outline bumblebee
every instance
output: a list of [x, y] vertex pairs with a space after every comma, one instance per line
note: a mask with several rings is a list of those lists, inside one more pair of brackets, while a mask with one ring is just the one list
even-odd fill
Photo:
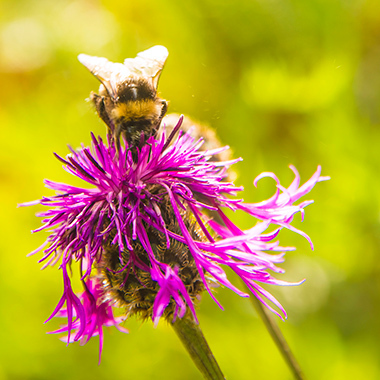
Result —
[[106, 123], [109, 137], [115, 142], [116, 148], [120, 149], [120, 138], [123, 137], [131, 147], [137, 147], [144, 143], [150, 136], [155, 135], [167, 110], [168, 104], [166, 100], [160, 98], [157, 94], [157, 88], [160, 75], [168, 56], [168, 50], [162, 46], [155, 46], [137, 54], [136, 58], [125, 59], [124, 63], [114, 63], [104, 58], [80, 54], [77, 59], [101, 82], [98, 94], [91, 92], [90, 98], [94, 105], [100, 118]]

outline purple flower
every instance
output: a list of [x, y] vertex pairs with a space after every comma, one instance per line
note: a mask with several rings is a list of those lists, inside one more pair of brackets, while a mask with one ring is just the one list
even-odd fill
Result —
[[[282, 227], [293, 230], [310, 239], [307, 235], [291, 226], [292, 217], [313, 201], [293, 204], [311, 190], [316, 183], [329, 178], [320, 176], [320, 166], [308, 181], [301, 186], [298, 172], [291, 166], [296, 178], [288, 188], [283, 187], [273, 173], [264, 173], [257, 177], [254, 183], [264, 177], [272, 177], [276, 183], [276, 191], [272, 198], [260, 203], [246, 203], [234, 196], [243, 189], [225, 181], [227, 169], [240, 159], [222, 162], [212, 161], [213, 157], [229, 147], [205, 151], [201, 150], [202, 140], [195, 141], [190, 134], [181, 132], [173, 142], [174, 132], [167, 139], [164, 132], [159, 140], [151, 136], [142, 147], [132, 151], [126, 142], [124, 147], [116, 149], [114, 144], [92, 136], [92, 149], [84, 147], [77, 151], [72, 150], [66, 159], [57, 156], [64, 164], [66, 170], [89, 184], [91, 188], [80, 188], [46, 180], [45, 185], [59, 194], [24, 205], [37, 204], [48, 206], [49, 210], [40, 214], [44, 223], [37, 231], [47, 229], [51, 232], [43, 248], [45, 266], [57, 263], [62, 271], [64, 287], [63, 294], [50, 319], [54, 316], [66, 316], [68, 324], [56, 332], [68, 332], [67, 342], [80, 340], [85, 343], [94, 335], [100, 335], [102, 348], [102, 326], [118, 325], [122, 319], [113, 317], [112, 306], [124, 307], [126, 316], [138, 314], [144, 318], [151, 317], [156, 325], [160, 318], [183, 318], [188, 309], [196, 317], [194, 305], [204, 288], [221, 308], [211, 289], [218, 284], [229, 288], [241, 296], [249, 297], [229, 281], [222, 267], [227, 265], [241, 278], [253, 294], [265, 305], [282, 318], [287, 315], [279, 302], [258, 284], [293, 285], [277, 279], [270, 274], [284, 272], [275, 265], [284, 261], [284, 252], [295, 249], [291, 247], [281, 247], [276, 239]], [[225, 214], [224, 209], [241, 210], [254, 217], [254, 227], [243, 232]], [[73, 293], [68, 268], [78, 261], [85, 292], [78, 296]], [[271, 302], [279, 308], [280, 312], [273, 309], [267, 301]], [[276, 228], [267, 232], [271, 224]]]

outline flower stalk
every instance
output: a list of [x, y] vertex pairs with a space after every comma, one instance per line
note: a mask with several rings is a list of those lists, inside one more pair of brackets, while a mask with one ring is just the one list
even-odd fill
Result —
[[262, 320], [269, 333], [284, 359], [294, 376], [295, 380], [306, 380], [299, 365], [289, 346], [278, 325], [274, 320], [272, 316], [263, 305], [256, 297], [250, 297], [252, 303], [255, 309], [259, 316]]
[[188, 313], [186, 317], [182, 318], [178, 318], [173, 322], [171, 323], [174, 330], [195, 364], [206, 380], [224, 380], [225, 378], [207, 342], [199, 325], [195, 320], [192, 315]]

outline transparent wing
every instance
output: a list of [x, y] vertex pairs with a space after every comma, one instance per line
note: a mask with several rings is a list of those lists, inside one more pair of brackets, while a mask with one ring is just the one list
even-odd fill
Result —
[[112, 97], [116, 97], [116, 92], [117, 84], [124, 81], [127, 77], [131, 75], [129, 71], [123, 64], [119, 63], [114, 63], [105, 58], [81, 54], [78, 56], [78, 60], [100, 81], [106, 88], [108, 92]]
[[132, 73], [142, 76], [146, 78], [152, 78], [153, 84], [157, 89], [158, 80], [165, 63], [168, 56], [168, 50], [163, 46], [158, 45], [137, 54], [136, 58], [131, 58], [125, 59], [124, 64], [128, 69]]
[[84, 54], [79, 54], [78, 59], [94, 76], [98, 78], [101, 82], [110, 80], [112, 74], [117, 73], [126, 73], [127, 71], [124, 65], [120, 63], [114, 63], [105, 58], [93, 56], [91, 56]]

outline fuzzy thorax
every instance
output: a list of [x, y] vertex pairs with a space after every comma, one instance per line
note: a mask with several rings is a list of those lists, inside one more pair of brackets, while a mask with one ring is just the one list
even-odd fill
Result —
[[161, 113], [161, 108], [160, 104], [157, 104], [156, 100], [150, 99], [145, 99], [137, 101], [129, 101], [125, 103], [118, 103], [112, 111], [111, 113], [112, 117], [116, 124], [120, 122], [128, 123], [129, 122], [142, 119], [150, 119], [155, 117]]

